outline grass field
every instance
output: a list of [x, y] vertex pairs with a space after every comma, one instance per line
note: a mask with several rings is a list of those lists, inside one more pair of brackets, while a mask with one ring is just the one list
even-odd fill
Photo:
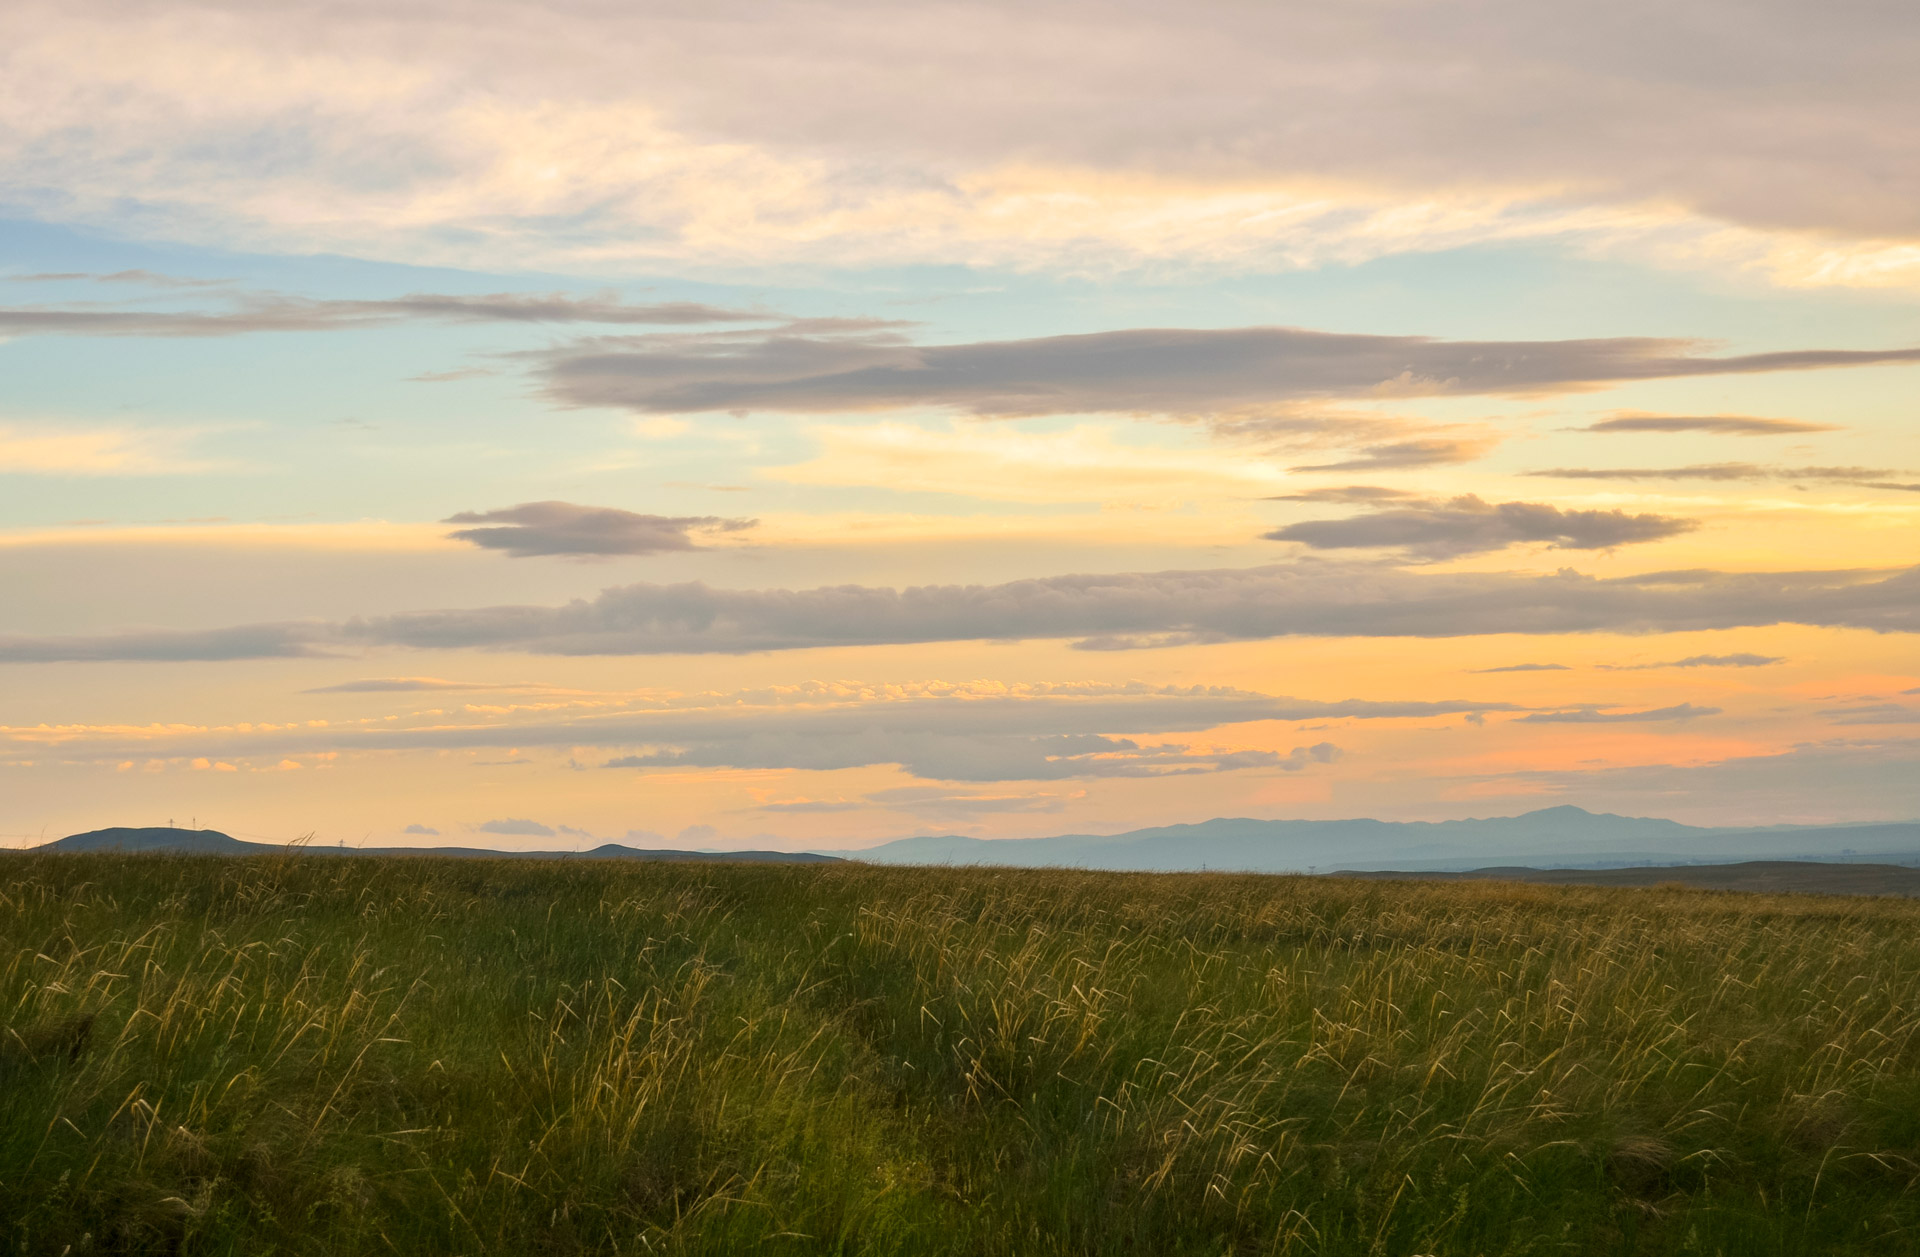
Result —
[[1920, 1241], [1920, 902], [1216, 875], [471, 861], [20, 855], [0, 861], [0, 1238], [9, 1253], [815, 1253], [1096, 1254], [1914, 1253]]

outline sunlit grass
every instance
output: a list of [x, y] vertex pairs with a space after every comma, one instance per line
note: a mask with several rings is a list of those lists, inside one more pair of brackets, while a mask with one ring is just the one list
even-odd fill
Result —
[[272, 860], [104, 856], [10, 856], [0, 870], [0, 1240], [19, 1252], [490, 1253], [1912, 1253], [1920, 1231], [1920, 903], [1475, 884], [1391, 884], [1223, 875], [348, 859], [311, 855]]

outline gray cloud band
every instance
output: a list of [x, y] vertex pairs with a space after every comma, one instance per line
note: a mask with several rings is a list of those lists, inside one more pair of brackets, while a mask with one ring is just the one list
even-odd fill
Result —
[[739, 531], [755, 527], [755, 520], [714, 517], [668, 517], [544, 500], [491, 511], [459, 513], [441, 522], [482, 526], [456, 530], [448, 536], [484, 548], [501, 550], [513, 557], [554, 556], [597, 557], [619, 555], [639, 555], [697, 549], [692, 534]]
[[1663, 468], [1559, 468], [1538, 470], [1521, 473], [1530, 476], [1564, 479], [1604, 480], [1696, 480], [1729, 482], [1775, 480], [1838, 484], [1893, 491], [1920, 492], [1920, 483], [1902, 482], [1895, 478], [1916, 474], [1910, 471], [1862, 467], [1779, 467], [1740, 462], [1727, 462]]
[[607, 340], [546, 354], [542, 366], [550, 395], [569, 404], [617, 406], [657, 413], [757, 410], [809, 413], [935, 405], [980, 415], [1010, 416], [1091, 412], [1191, 414], [1240, 409], [1289, 400], [1351, 397], [1553, 393], [1634, 380], [1920, 362], [1920, 347], [1865, 351], [1806, 350], [1723, 357], [1699, 355], [1696, 341], [1644, 338], [1501, 342], [1455, 341], [1267, 327], [1217, 330], [1141, 329], [1001, 342], [916, 347], [889, 336], [671, 335]]
[[1838, 431], [1837, 425], [1786, 419], [1723, 415], [1697, 416], [1630, 414], [1599, 421], [1577, 430], [1600, 433], [1650, 433], [1702, 432], [1740, 436], [1773, 436]]
[[144, 311], [82, 305], [64, 308], [44, 306], [0, 307], [0, 335], [43, 335], [205, 338], [268, 332], [309, 332], [351, 329], [410, 321], [469, 323], [580, 324], [673, 326], [770, 321], [781, 316], [691, 302], [628, 304], [611, 295], [589, 297], [502, 293], [481, 295], [411, 294], [385, 300], [316, 300], [269, 294], [240, 294], [224, 309], [209, 311]]
[[492, 650], [564, 655], [704, 654], [967, 640], [1082, 639], [1107, 646], [1263, 639], [1291, 636], [1452, 637], [1499, 633], [1658, 633], [1790, 623], [1889, 632], [1920, 632], [1920, 567], [1893, 571], [1726, 572], [1695, 570], [1599, 579], [1567, 570], [1547, 577], [1506, 573], [1419, 573], [1386, 563], [1311, 561], [1255, 568], [1057, 576], [988, 586], [826, 587], [808, 590], [726, 590], [699, 583], [629, 585], [559, 607], [517, 606], [418, 612], [329, 623], [270, 624], [213, 630], [132, 632], [98, 637], [0, 637], [0, 663], [123, 659], [171, 661], [287, 657], [365, 647]]
[[1604, 549], [1676, 536], [1698, 526], [1693, 520], [1653, 514], [1628, 514], [1619, 510], [1563, 510], [1548, 504], [1521, 502], [1490, 503], [1470, 494], [1449, 500], [1401, 504], [1344, 519], [1300, 522], [1265, 534], [1268, 539], [1298, 542], [1317, 549], [1396, 547], [1425, 558], [1438, 559], [1502, 549], [1515, 544], [1544, 543], [1559, 549]]

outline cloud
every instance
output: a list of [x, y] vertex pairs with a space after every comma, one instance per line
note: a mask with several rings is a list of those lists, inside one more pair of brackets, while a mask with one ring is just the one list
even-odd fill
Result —
[[552, 828], [535, 820], [515, 818], [507, 818], [488, 821], [473, 827], [479, 832], [499, 835], [541, 837], [555, 837], [557, 832]]
[[401, 832], [409, 835], [436, 836], [441, 835], [439, 830], [420, 824], [408, 824]]
[[1578, 430], [1598, 433], [1701, 432], [1743, 436], [1768, 436], [1840, 431], [1840, 426], [1795, 420], [1741, 416], [1688, 416], [1627, 413], [1594, 423]]
[[602, 766], [617, 769], [672, 768], [792, 769], [822, 771], [877, 765], [896, 765], [914, 776], [932, 780], [984, 782], [988, 781], [1153, 778], [1255, 769], [1295, 772], [1340, 758], [1339, 748], [1325, 742], [1282, 755], [1272, 751], [1203, 749], [1175, 743], [1144, 744], [1132, 738], [1086, 733], [1065, 733], [1030, 736], [1012, 733], [970, 734], [893, 729], [878, 719], [872, 727], [856, 732], [791, 733], [760, 731], [612, 758]]
[[[1920, 95], [1906, 75], [1915, 20], [1901, 4], [1872, 9], [1873, 34], [1803, 5], [1750, 9], [1720, 0], [1634, 11], [1582, 10], [1551, 24], [1513, 0], [1457, 11], [1421, 8], [1392, 23], [1357, 22], [1346, 12], [1236, 5], [1199, 24], [1151, 4], [1098, 13], [1066, 5], [992, 6], [962, 18], [940, 6], [875, 20], [870, 4], [719, 4], [657, 11], [561, 0], [539, 6], [416, 4], [377, 13], [336, 1], [285, 12], [231, 7], [216, 21], [186, 21], [166, 5], [23, 0], [0, 11], [12, 95], [0, 151], [9, 202], [104, 225], [244, 247], [429, 261], [486, 258], [496, 265], [659, 268], [658, 261], [771, 259], [815, 266], [905, 261], [1091, 269], [1168, 258], [1247, 268], [1322, 264], [1494, 239], [1663, 242], [1683, 262], [1778, 263], [1809, 282], [1875, 282], [1920, 231], [1914, 152]], [[189, 65], [225, 66], [220, 76], [182, 74]]]
[[1357, 457], [1328, 464], [1293, 467], [1294, 472], [1360, 472], [1403, 469], [1462, 463], [1478, 459], [1497, 444], [1495, 439], [1421, 438], [1372, 446], [1362, 449]]
[[313, 332], [381, 327], [409, 321], [464, 323], [654, 325], [663, 326], [776, 321], [777, 315], [681, 301], [633, 305], [610, 294], [588, 297], [502, 293], [485, 295], [413, 294], [394, 298], [357, 300], [321, 300], [267, 293], [233, 294], [222, 309], [150, 311], [96, 305], [0, 307], [0, 335], [128, 336], [166, 338], [205, 338], [276, 332]]
[[1396, 506], [1340, 520], [1306, 521], [1265, 533], [1267, 539], [1300, 542], [1317, 549], [1368, 548], [1399, 548], [1419, 557], [1437, 559], [1497, 550], [1522, 543], [1545, 543], [1559, 549], [1609, 549], [1622, 545], [1660, 540], [1692, 530], [1697, 524], [1690, 520], [1653, 514], [1630, 515], [1620, 510], [1563, 510], [1547, 504], [1520, 502], [1490, 503], [1470, 494], [1448, 500]]
[[0, 636], [0, 663], [88, 662], [109, 660], [175, 662], [307, 657], [327, 653], [314, 640], [325, 632], [313, 625], [286, 624], [265, 624], [206, 630], [158, 630], [134, 631], [90, 637], [52, 637]]
[[454, 681], [428, 677], [401, 677], [364, 679], [304, 690], [303, 693], [359, 693], [412, 692], [450, 690], [483, 690], [518, 687], [491, 685]]
[[1734, 667], [1745, 668], [1766, 666], [1783, 662], [1783, 657], [1766, 656], [1752, 653], [1735, 653], [1722, 655], [1703, 654], [1672, 661], [1631, 665], [1600, 665], [1609, 670], [1643, 670], [1673, 668], [1717, 667]]
[[221, 286], [233, 281], [222, 279], [210, 279], [175, 276], [142, 269], [127, 269], [110, 273], [78, 272], [50, 272], [5, 276], [9, 282], [36, 283], [87, 281], [98, 283], [127, 284], [166, 288], [196, 288]]
[[1559, 671], [1570, 670], [1567, 665], [1552, 663], [1525, 663], [1497, 667], [1469, 670], [1470, 672], [1480, 674], [1536, 672], [1543, 671]]
[[1376, 486], [1345, 486], [1306, 490], [1299, 493], [1269, 497], [1265, 500], [1319, 503], [1368, 504], [1407, 499], [1418, 495], [1410, 491]]
[[1641, 480], [1645, 479], [1735, 481], [1780, 480], [1843, 484], [1887, 490], [1920, 492], [1920, 484], [1892, 482], [1889, 478], [1917, 474], [1912, 472], [1845, 466], [1789, 468], [1740, 462], [1726, 462], [1662, 468], [1561, 468], [1530, 471], [1522, 474], [1538, 477], [1597, 480]]
[[543, 501], [483, 512], [461, 512], [441, 522], [492, 526], [459, 529], [447, 535], [483, 548], [503, 550], [511, 557], [640, 555], [697, 549], [691, 534], [740, 531], [756, 526], [756, 520], [714, 517], [665, 517], [556, 501]]
[[1592, 707], [1550, 712], [1535, 712], [1519, 718], [1520, 723], [1569, 723], [1580, 724], [1684, 721], [1700, 717], [1720, 714], [1722, 709], [1715, 707], [1701, 707], [1688, 702], [1668, 707], [1635, 712], [1605, 711]]
[[1155, 643], [1258, 640], [1295, 636], [1443, 638], [1486, 634], [1653, 633], [1795, 624], [1889, 632], [1920, 632], [1920, 568], [1726, 572], [1698, 569], [1597, 578], [1569, 570], [1546, 576], [1520, 573], [1425, 573], [1392, 563], [1309, 559], [1251, 568], [1064, 575], [984, 585], [893, 588], [849, 585], [804, 589], [719, 589], [701, 583], [625, 585], [560, 606], [507, 606], [410, 612], [330, 623], [270, 624], [201, 631], [155, 631], [72, 637], [0, 637], [0, 662], [287, 658], [367, 646], [508, 651], [574, 656], [727, 653], [968, 640], [1125, 639]]
[[1829, 710], [1821, 712], [1837, 725], [1878, 725], [1920, 723], [1920, 708], [1894, 703], [1881, 703], [1855, 707]]
[[[1725, 357], [1702, 356], [1697, 341], [1646, 338], [1491, 342], [1325, 332], [1283, 326], [1211, 330], [1140, 329], [972, 344], [912, 345], [895, 334], [802, 335], [726, 333], [605, 339], [555, 350], [538, 358], [548, 394], [563, 404], [624, 407], [644, 413], [739, 411], [816, 413], [932, 406], [985, 417], [1083, 413], [1206, 415], [1305, 399], [1559, 393], [1637, 380], [1920, 362], [1920, 347], [1873, 350], [1799, 350]], [[1401, 459], [1451, 460], [1459, 449], [1409, 441], [1399, 446]], [[1411, 464], [1362, 461], [1364, 467]]]
[[721, 694], [655, 695], [574, 711], [539, 710], [532, 715], [423, 713], [402, 723], [383, 719], [320, 725], [31, 727], [0, 730], [0, 761], [49, 753], [107, 761], [163, 755], [250, 758], [314, 752], [479, 751], [489, 748], [606, 748], [608, 768], [719, 768], [828, 770], [895, 764], [923, 778], [957, 781], [1135, 778], [1242, 771], [1291, 773], [1334, 762], [1341, 752], [1328, 741], [1284, 752], [1223, 742], [1222, 727], [1269, 723], [1429, 719], [1436, 715], [1523, 710], [1511, 704], [1476, 701], [1305, 700], [1218, 687], [1154, 687], [1139, 683], [965, 684], [934, 682], [910, 686], [828, 683]]

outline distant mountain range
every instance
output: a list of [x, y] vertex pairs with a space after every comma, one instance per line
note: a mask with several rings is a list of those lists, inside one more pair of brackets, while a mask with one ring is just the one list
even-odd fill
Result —
[[211, 829], [187, 830], [170, 827], [114, 827], [73, 835], [33, 849], [44, 852], [168, 852], [186, 854], [252, 855], [286, 854], [289, 850], [324, 856], [384, 855], [483, 858], [526, 858], [551, 860], [614, 859], [652, 861], [819, 863], [839, 863], [839, 857], [819, 854], [766, 851], [714, 852], [637, 848], [610, 843], [585, 851], [510, 851], [462, 847], [388, 847], [300, 846], [247, 842]]
[[914, 837], [837, 855], [884, 864], [1050, 866], [1167, 871], [1204, 869], [1273, 872], [1327, 872], [1338, 870], [1466, 871], [1492, 864], [1561, 868], [1599, 868], [1644, 865], [1717, 864], [1766, 859], [1873, 860], [1885, 863], [1920, 862], [1920, 822], [1842, 826], [1707, 829], [1662, 819], [1596, 814], [1574, 806], [1559, 806], [1511, 817], [1435, 822], [1393, 822], [1365, 819], [1327, 821], [1226, 819], [1137, 830], [1120, 834], [989, 840], [958, 836]]
[[[484, 858], [591, 859], [821, 863], [846, 860], [895, 865], [981, 865], [1155, 871], [1333, 872], [1348, 871], [1469, 872], [1492, 865], [1541, 869], [1602, 869], [1647, 866], [1723, 865], [1758, 859], [1920, 865], [1920, 822], [1804, 827], [1708, 828], [1661, 819], [1626, 817], [1561, 806], [1510, 817], [1433, 822], [1220, 819], [1106, 835], [1075, 834], [1025, 839], [984, 839], [954, 835], [906, 838], [863, 850], [793, 853], [773, 851], [717, 852], [638, 848], [610, 843], [585, 851], [510, 851], [465, 847], [303, 847], [315, 856], [388, 855]], [[103, 829], [70, 836], [36, 849], [44, 852], [143, 851], [241, 855], [284, 854], [286, 845], [241, 841], [218, 831], [155, 827]]]

